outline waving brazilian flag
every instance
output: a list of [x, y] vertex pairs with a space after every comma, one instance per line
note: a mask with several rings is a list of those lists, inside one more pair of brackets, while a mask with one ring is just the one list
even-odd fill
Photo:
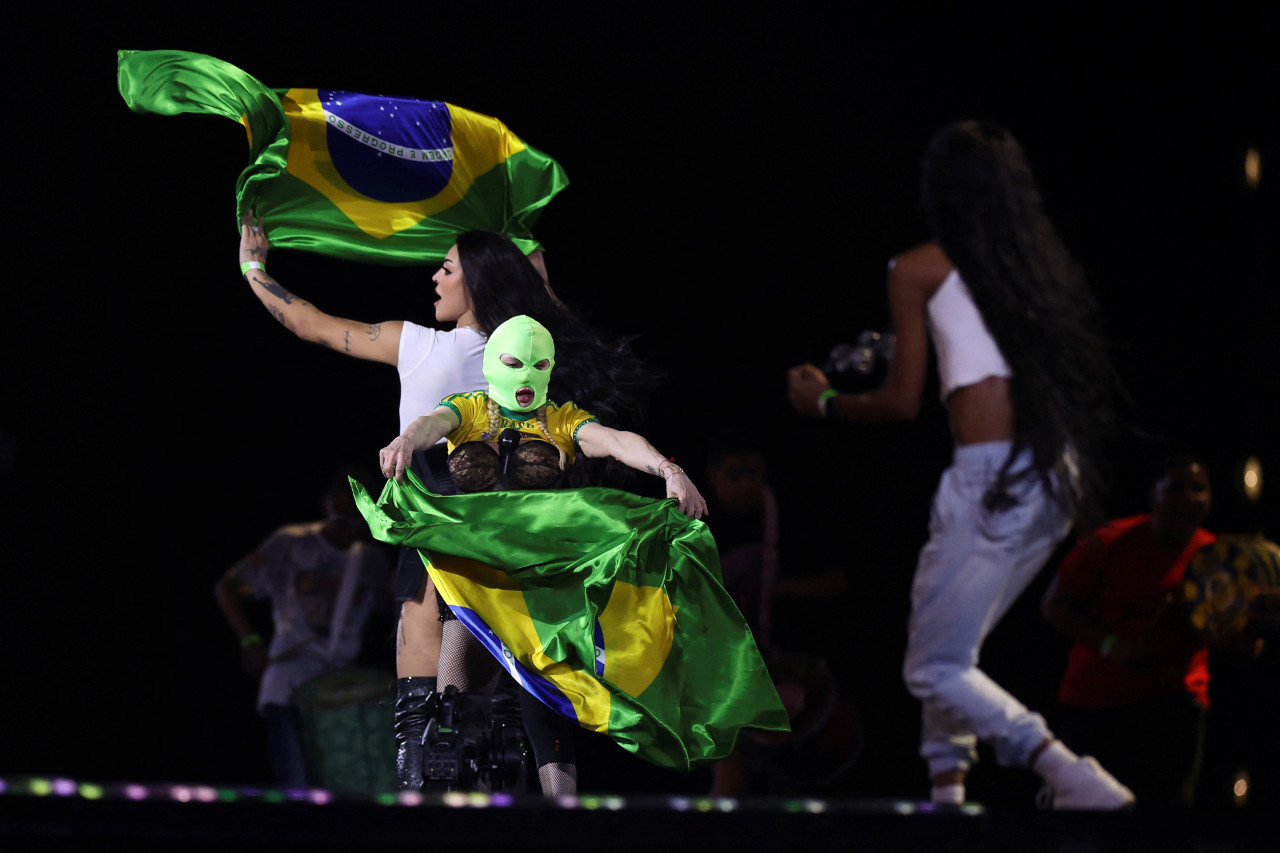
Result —
[[607, 734], [626, 749], [659, 766], [684, 770], [728, 755], [745, 726], [786, 732], [789, 722], [763, 660], [740, 612], [720, 582], [717, 547], [706, 525], [679, 512], [676, 500], [655, 500], [608, 488], [478, 493], [443, 497], [428, 493], [411, 471], [403, 484], [390, 479], [377, 503], [353, 480], [357, 502], [377, 539], [418, 548], [442, 597], [454, 613], [525, 688], [563, 716], [588, 729]]
[[190, 113], [222, 115], [246, 126], [251, 156], [237, 183], [237, 218], [249, 208], [264, 217], [272, 245], [385, 264], [413, 264], [444, 255], [459, 233], [474, 229], [502, 231], [528, 253], [539, 247], [530, 230], [542, 209], [569, 182], [558, 162], [526, 145], [499, 120], [443, 102], [376, 96], [326, 89], [270, 89], [240, 69], [213, 57], [181, 51], [124, 51], [118, 51], [118, 87], [126, 103], [132, 110], [167, 115]]

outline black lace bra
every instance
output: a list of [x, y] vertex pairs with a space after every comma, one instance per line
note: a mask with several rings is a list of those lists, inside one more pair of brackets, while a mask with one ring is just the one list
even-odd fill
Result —
[[506, 475], [502, 475], [499, 454], [493, 446], [483, 441], [473, 441], [460, 444], [450, 455], [448, 461], [449, 471], [459, 491], [463, 493], [490, 491], [553, 489], [559, 485], [563, 473], [559, 467], [559, 449], [543, 440], [530, 439], [521, 442], [512, 453]]

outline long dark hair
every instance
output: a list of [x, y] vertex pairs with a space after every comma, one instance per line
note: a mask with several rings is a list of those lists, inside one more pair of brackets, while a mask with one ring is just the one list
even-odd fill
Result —
[[[966, 121], [945, 127], [929, 142], [922, 166], [921, 200], [933, 234], [966, 283], [979, 310], [1014, 374], [1010, 384], [1015, 419], [1014, 447], [1000, 474], [992, 499], [997, 506], [1014, 478], [1011, 465], [1019, 453], [1030, 448], [1035, 473], [1064, 506], [1092, 521], [1099, 510], [1105, 482], [1102, 444], [1113, 434], [1116, 379], [1098, 323], [1096, 303], [1080, 269], [1043, 210], [1042, 199], [1023, 150], [1008, 130], [990, 122]], [[1062, 471], [1064, 449], [1076, 476], [1060, 476], [1058, 489], [1051, 475]]]
[[[470, 231], [459, 236], [456, 242], [464, 279], [478, 324], [487, 334], [512, 316], [525, 314], [539, 321], [551, 332], [556, 348], [556, 366], [552, 373], [549, 398], [557, 403], [572, 402], [595, 415], [604, 426], [635, 430], [642, 422], [648, 399], [660, 379], [634, 352], [631, 337], [607, 341], [582, 319], [582, 315], [553, 298], [542, 276], [525, 255], [508, 237], [493, 231]], [[607, 469], [610, 478], [621, 472], [616, 466], [592, 466], [596, 479]], [[573, 466], [581, 472], [588, 466]]]
[[511, 317], [522, 314], [533, 316], [552, 313], [560, 310], [551, 296], [543, 279], [522, 251], [508, 238], [500, 233], [487, 231], [469, 231], [460, 235], [456, 242], [464, 279], [474, 313], [481, 328], [488, 333]]

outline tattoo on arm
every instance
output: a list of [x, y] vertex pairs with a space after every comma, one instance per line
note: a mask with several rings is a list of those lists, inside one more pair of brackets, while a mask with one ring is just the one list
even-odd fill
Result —
[[382, 323], [368, 325], [367, 334], [369, 341], [375, 341], [379, 339], [382, 331]]
[[350, 354], [351, 348], [351, 333], [349, 329], [345, 329], [344, 332], [344, 351]]
[[288, 326], [286, 318], [282, 311], [277, 307], [271, 304], [268, 309], [279, 323], [287, 328]]
[[658, 470], [654, 466], [650, 465], [646, 465], [646, 470], [652, 474], [659, 475]]
[[321, 336], [317, 336], [314, 340], [317, 344], [327, 348], [332, 348], [332, 345], [325, 338]]
[[255, 274], [253, 277], [253, 281], [269, 293], [282, 301], [286, 304], [292, 304], [297, 298], [283, 287], [277, 282], [269, 277]]

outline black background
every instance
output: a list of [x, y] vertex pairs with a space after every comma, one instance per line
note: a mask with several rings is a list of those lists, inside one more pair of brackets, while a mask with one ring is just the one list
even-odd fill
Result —
[[[132, 115], [115, 90], [115, 50], [173, 48], [217, 55], [273, 87], [325, 87], [443, 100], [494, 116], [563, 165], [572, 183], [546, 210], [537, 228], [556, 290], [605, 331], [628, 335], [668, 380], [642, 431], [697, 473], [710, 431], [732, 425], [767, 441], [784, 511], [833, 521], [853, 586], [846, 643], [829, 651], [864, 717], [869, 744], [846, 790], [873, 796], [920, 791], [924, 776], [915, 756], [915, 706], [897, 679], [913, 555], [923, 540], [929, 493], [950, 445], [934, 389], [914, 425], [828, 427], [797, 417], [784, 403], [784, 370], [886, 321], [882, 276], [888, 256], [926, 238], [916, 207], [916, 166], [929, 134], [951, 120], [980, 116], [1006, 123], [1025, 144], [1050, 212], [1092, 278], [1132, 401], [1128, 420], [1151, 435], [1117, 444], [1114, 513], [1142, 511], [1140, 462], [1169, 440], [1202, 449], [1215, 465], [1215, 531], [1275, 530], [1276, 509], [1247, 505], [1234, 478], [1246, 455], [1262, 457], [1271, 494], [1279, 477], [1277, 329], [1278, 18], [1264, 3], [1195, 3], [1182, 12], [1082, 12], [1072, 5], [977, 11], [968, 4], [662, 4], [414, 4], [276, 6], [140, 4], [97, 17], [51, 7], [19, 13], [10, 30], [6, 192], [9, 212], [0, 457], [3, 488], [3, 708], [0, 771], [110, 778], [259, 781], [266, 772], [252, 688], [211, 596], [214, 579], [279, 524], [316, 517], [318, 490], [339, 462], [369, 462], [397, 429], [395, 372], [301, 343], [281, 330], [236, 275], [235, 177], [247, 161], [242, 128], [220, 117]], [[429, 270], [384, 269], [277, 251], [271, 270], [285, 285], [330, 312], [363, 320], [430, 319]], [[984, 664], [1032, 705], [1046, 706], [1064, 658], [1027, 598], [992, 638]], [[1242, 163], [1250, 145], [1263, 152], [1263, 185], [1247, 187]]]

